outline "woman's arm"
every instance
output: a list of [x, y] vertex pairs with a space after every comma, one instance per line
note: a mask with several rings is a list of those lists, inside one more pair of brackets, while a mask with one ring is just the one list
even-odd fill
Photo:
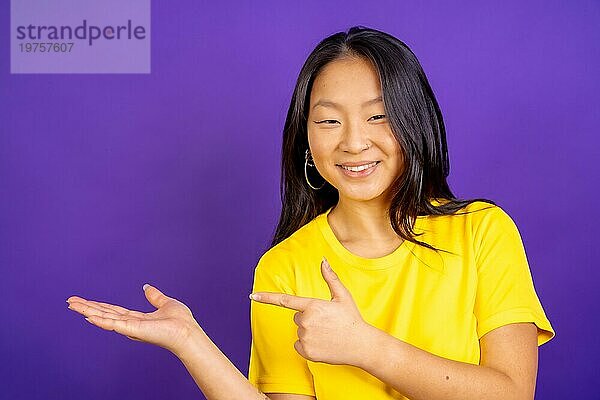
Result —
[[144, 293], [149, 302], [158, 309], [153, 312], [145, 313], [127, 309], [116, 305], [87, 300], [78, 296], [72, 296], [67, 300], [70, 309], [84, 315], [89, 322], [103, 329], [116, 332], [134, 340], [150, 343], [167, 349], [180, 359], [208, 400], [269, 399], [249, 382], [208, 337], [194, 318], [189, 308], [181, 302], [165, 295], [155, 287], [145, 284]]
[[266, 395], [253, 386], [219, 349], [198, 325], [191, 333], [188, 341], [179, 354], [175, 354], [182, 362], [206, 398], [210, 400], [269, 399]]
[[531, 323], [518, 323], [503, 326], [493, 330], [482, 337], [480, 341], [481, 353], [481, 365], [474, 365], [443, 358], [418, 348], [396, 338], [383, 331], [373, 327], [370, 348], [362, 350], [363, 356], [358, 358], [363, 361], [359, 367], [381, 380], [412, 400], [459, 400], [482, 399], [522, 400], [534, 398], [538, 356], [537, 327]]
[[[331, 300], [298, 296], [285, 293], [257, 292], [250, 295], [252, 300], [300, 311], [294, 315], [294, 321], [298, 327], [298, 341], [293, 345], [298, 353], [308, 360], [333, 364], [346, 364], [361, 368], [412, 400], [471, 400], [484, 398], [490, 400], [518, 400], [533, 399], [537, 372], [538, 330], [534, 323], [511, 323], [492, 330], [480, 338], [481, 355], [480, 366], [441, 357], [405, 342], [370, 324], [363, 319], [350, 293], [324, 258], [321, 265], [321, 272], [331, 292]], [[444, 327], [440, 325], [440, 336], [444, 334]]]

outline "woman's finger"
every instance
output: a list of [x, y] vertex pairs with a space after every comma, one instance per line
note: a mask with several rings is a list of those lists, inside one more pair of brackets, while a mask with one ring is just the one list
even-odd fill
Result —
[[87, 302], [96, 306], [100, 307], [104, 309], [109, 309], [115, 313], [124, 315], [129, 313], [130, 311], [122, 307], [120, 307], [106, 303], [99, 302], [91, 300], [88, 300]]
[[101, 305], [95, 302], [91, 301], [87, 300], [89, 301], [81, 302], [75, 301], [69, 304], [73, 304], [77, 303], [81, 304], [98, 309], [99, 310], [104, 311], [110, 313], [121, 315], [126, 315], [117, 311], [107, 307]]
[[134, 316], [142, 318], [146, 316], [146, 314], [145, 313], [132, 310], [119, 306], [107, 303], [100, 302], [89, 300], [88, 302], [95, 305], [99, 306], [112, 311], [118, 314]]
[[97, 306], [90, 305], [78, 302], [71, 302], [68, 308], [86, 316], [91, 316], [106, 317], [116, 319], [121, 319], [126, 318], [125, 316], [97, 308]]
[[173, 299], [167, 296], [163, 293], [157, 288], [146, 283], [143, 287], [144, 293], [147, 299], [151, 304], [157, 308], [161, 308], [163, 306], [168, 302]]
[[67, 301], [69, 304], [73, 302], [78, 302], [86, 304], [92, 304], [107, 309], [106, 311], [110, 310], [115, 313], [125, 315], [129, 315], [141, 318], [147, 317], [145, 313], [132, 310], [116, 305], [107, 303], [90, 300], [85, 299], [78, 296], [71, 296]]
[[135, 332], [139, 330], [139, 320], [121, 320], [109, 318], [105, 318], [94, 315], [88, 316], [86, 320], [95, 325], [103, 329], [110, 331], [114, 331], [123, 335], [130, 337], [135, 335]]

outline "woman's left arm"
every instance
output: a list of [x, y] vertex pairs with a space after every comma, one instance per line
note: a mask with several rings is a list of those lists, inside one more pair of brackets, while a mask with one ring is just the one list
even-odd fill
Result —
[[480, 366], [443, 358], [418, 348], [395, 337], [371, 325], [368, 329], [371, 340], [365, 340], [369, 345], [359, 351], [357, 366], [384, 382], [412, 400], [455, 400], [483, 399], [522, 400], [534, 398], [538, 359], [537, 328], [534, 323], [514, 323], [497, 328], [484, 335], [480, 340], [481, 356]]
[[455, 400], [485, 399], [520, 400], [533, 399], [537, 372], [538, 353], [537, 326], [532, 323], [512, 323], [503, 325], [484, 334], [480, 340], [480, 366], [443, 358], [407, 343], [370, 324], [363, 319], [350, 293], [324, 258], [321, 265], [321, 271], [331, 293], [331, 300], [303, 297], [284, 293], [258, 292], [251, 295], [252, 300], [297, 310], [293, 320], [298, 326], [298, 340], [294, 345], [297, 352], [308, 360], [333, 364], [345, 364], [360, 368], [384, 382], [412, 400]]

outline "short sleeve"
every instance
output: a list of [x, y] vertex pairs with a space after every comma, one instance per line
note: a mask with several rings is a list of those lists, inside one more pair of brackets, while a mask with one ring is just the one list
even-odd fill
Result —
[[[278, 306], [251, 301], [250, 315], [252, 338], [249, 366], [248, 379], [251, 383], [264, 393], [280, 393], [301, 394], [315, 396], [313, 379], [306, 360], [294, 349], [294, 343], [298, 340], [297, 333], [297, 327], [293, 320], [296, 311]], [[293, 273], [285, 268], [290, 268], [288, 260], [279, 253], [275, 252], [271, 249], [261, 257], [254, 273], [253, 292], [265, 291], [295, 294], [293, 287]]]
[[521, 237], [516, 225], [509, 215], [497, 205], [489, 209], [475, 213], [481, 215], [474, 224], [474, 243], [478, 280], [474, 311], [477, 321], [477, 332], [479, 338], [496, 328], [512, 323], [527, 322], [534, 322], [538, 329], [538, 347], [555, 337], [555, 333], [545, 313], [535, 290], [530, 269]]

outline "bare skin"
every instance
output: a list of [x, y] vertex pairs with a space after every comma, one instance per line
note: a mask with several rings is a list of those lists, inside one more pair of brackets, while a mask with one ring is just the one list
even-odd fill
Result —
[[[147, 286], [144, 292], [147, 299], [157, 309], [153, 312], [145, 313], [106, 303], [88, 300], [78, 296], [71, 296], [67, 301], [70, 309], [85, 316], [89, 322], [103, 329], [119, 333], [133, 340], [150, 343], [167, 349], [180, 359], [208, 400], [261, 399], [268, 399], [267, 395], [255, 388], [218, 348], [205, 333], [195, 320], [189, 308], [181, 302], [165, 295], [154, 286]], [[303, 397], [279, 397], [280, 400], [303, 399]]]

